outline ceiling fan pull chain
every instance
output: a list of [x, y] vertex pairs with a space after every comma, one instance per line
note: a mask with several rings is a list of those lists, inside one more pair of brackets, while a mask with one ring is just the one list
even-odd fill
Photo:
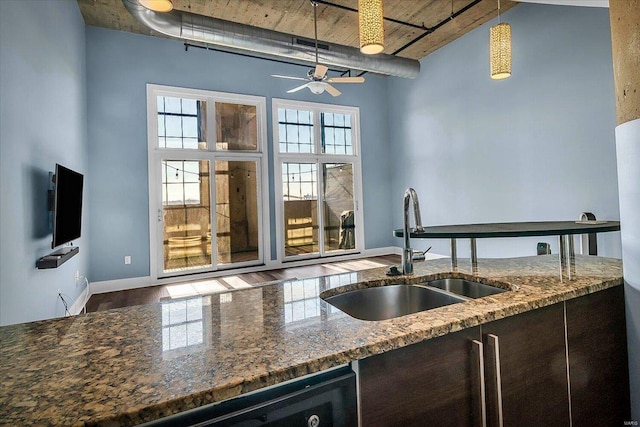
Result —
[[319, 61], [318, 58], [318, 44], [317, 23], [317, 6], [318, 6], [317, 2], [316, 2], [312, 0], [311, 2], [314, 8], [314, 26], [315, 46], [315, 61], [317, 65]]

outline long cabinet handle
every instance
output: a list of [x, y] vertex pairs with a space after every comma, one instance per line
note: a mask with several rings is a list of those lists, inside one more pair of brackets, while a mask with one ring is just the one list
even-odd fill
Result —
[[487, 427], [486, 408], [485, 380], [484, 371], [484, 356], [483, 343], [477, 340], [473, 340], [472, 343], [473, 363], [474, 361], [473, 367], [476, 371], [476, 375], [474, 375], [475, 383], [473, 389], [475, 390], [474, 401], [474, 424], [483, 427]]
[[489, 383], [490, 387], [489, 398], [491, 401], [491, 407], [493, 410], [493, 417], [495, 426], [499, 427], [503, 427], [503, 417], [502, 398], [501, 381], [500, 358], [499, 340], [498, 336], [491, 334], [487, 334], [487, 358], [488, 360], [487, 369], [489, 373], [487, 382]]

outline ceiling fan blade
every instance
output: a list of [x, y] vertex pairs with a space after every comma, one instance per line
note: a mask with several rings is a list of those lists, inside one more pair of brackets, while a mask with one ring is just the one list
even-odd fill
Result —
[[355, 77], [333, 77], [326, 80], [327, 82], [336, 83], [363, 83], [365, 82], [365, 78], [361, 76]]
[[315, 70], [313, 76], [318, 79], [322, 79], [325, 75], [328, 69], [329, 68], [325, 66], [320, 64], [316, 64]]
[[309, 80], [306, 78], [296, 77], [292, 76], [278, 75], [270, 75], [273, 77], [286, 79], [297, 80]]
[[287, 93], [293, 93], [303, 89], [307, 87], [309, 83], [305, 83], [305, 84], [299, 86], [287, 91]]
[[341, 95], [341, 92], [334, 87], [329, 84], [326, 84], [326, 86], [325, 90], [330, 94], [335, 97]]

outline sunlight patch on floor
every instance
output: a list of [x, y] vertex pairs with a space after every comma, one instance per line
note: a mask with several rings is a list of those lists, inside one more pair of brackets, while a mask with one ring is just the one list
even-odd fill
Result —
[[192, 284], [193, 286], [199, 294], [207, 294], [219, 292], [228, 290], [229, 289], [217, 280], [206, 280], [208, 281], [194, 282]]
[[166, 289], [172, 299], [182, 298], [192, 296], [210, 294], [228, 290], [228, 287], [217, 280], [208, 280], [204, 281], [194, 282], [171, 285], [167, 285]]
[[339, 273], [348, 272], [352, 270], [344, 268], [336, 264], [322, 264], [322, 267], [326, 268]]
[[194, 287], [190, 284], [180, 284], [170, 285], [166, 286], [166, 289], [172, 299], [181, 298], [189, 296], [198, 295], [198, 293]]
[[235, 289], [249, 288], [253, 286], [237, 276], [230, 276], [224, 278], [224, 282], [225, 282]]

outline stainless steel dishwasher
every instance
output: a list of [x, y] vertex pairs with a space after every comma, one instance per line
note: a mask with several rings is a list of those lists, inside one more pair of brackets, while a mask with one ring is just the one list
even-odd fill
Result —
[[221, 402], [215, 403], [157, 420], [142, 424], [141, 427], [203, 427], [207, 426], [260, 427], [319, 427], [334, 426], [357, 427], [356, 377], [350, 367], [343, 367], [338, 369], [304, 378]]

